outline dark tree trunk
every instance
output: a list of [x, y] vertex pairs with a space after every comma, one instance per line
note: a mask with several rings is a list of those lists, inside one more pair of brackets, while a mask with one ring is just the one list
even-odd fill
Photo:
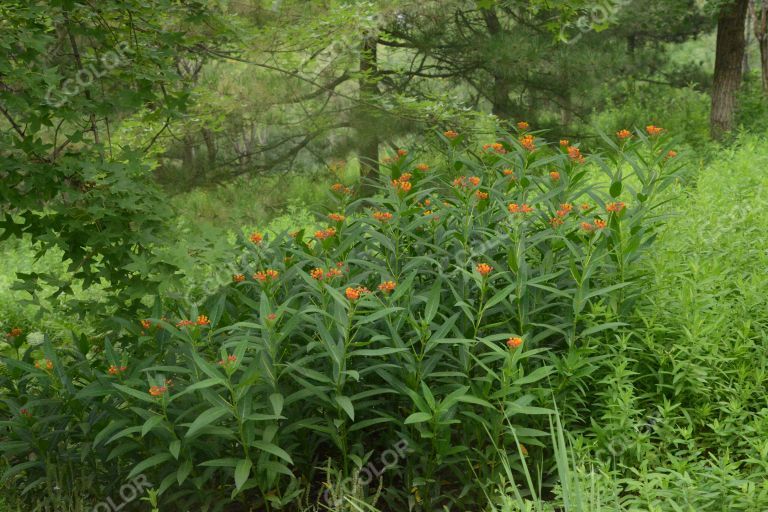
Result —
[[754, 21], [754, 32], [760, 51], [761, 74], [762, 84], [762, 88], [764, 95], [768, 95], [768, 0], [762, 0], [760, 4], [760, 8], [755, 10]]
[[[503, 75], [508, 66], [498, 63], [488, 70], [493, 77], [493, 81], [491, 95], [492, 113], [501, 119], [509, 119], [513, 117], [515, 113], [515, 108], [509, 97], [511, 92], [508, 79]], [[503, 29], [494, 8], [483, 9], [483, 17], [489, 34], [492, 39], [496, 38], [503, 37]]]
[[207, 172], [205, 171], [213, 172], [216, 166], [217, 152], [216, 142], [212, 131], [207, 128], [202, 128], [202, 136], [206, 145], [207, 157], [207, 168], [201, 173], [204, 178]]
[[710, 126], [711, 136], [717, 140], [722, 139], [723, 135], [733, 128], [734, 115], [736, 104], [736, 94], [741, 84], [742, 76], [742, 68], [745, 49], [745, 21], [749, 0], [736, 0], [721, 8], [718, 18], [715, 67], [712, 94]]
[[361, 75], [359, 81], [360, 101], [357, 132], [358, 142], [358, 147], [357, 151], [360, 164], [360, 195], [369, 196], [375, 193], [374, 181], [378, 179], [380, 170], [379, 163], [379, 137], [377, 129], [376, 117], [371, 107], [365, 104], [376, 101], [378, 90], [375, 79], [378, 71], [377, 62], [377, 36], [373, 34], [365, 34], [361, 46], [359, 70]]

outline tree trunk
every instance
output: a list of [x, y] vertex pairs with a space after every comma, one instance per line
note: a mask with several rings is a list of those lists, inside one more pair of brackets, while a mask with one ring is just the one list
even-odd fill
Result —
[[[501, 63], [496, 63], [498, 64], [487, 70], [493, 75], [493, 82], [491, 94], [492, 113], [501, 119], [509, 119], [513, 117], [515, 113], [515, 108], [509, 97], [511, 91], [510, 90], [509, 82], [504, 74], [508, 66]], [[487, 30], [491, 39], [503, 37], [503, 29], [494, 8], [489, 8], [482, 11]]]
[[760, 8], [755, 10], [754, 23], [754, 32], [760, 51], [761, 74], [763, 94], [768, 96], [768, 0], [762, 0], [760, 3]]
[[736, 104], [736, 94], [740, 86], [742, 78], [742, 68], [745, 49], [745, 20], [749, 0], [736, 0], [721, 8], [718, 18], [715, 67], [712, 94], [710, 126], [711, 136], [717, 140], [721, 140], [724, 134], [733, 128], [734, 115]]
[[364, 104], [376, 101], [378, 90], [375, 79], [378, 71], [377, 62], [377, 34], [364, 34], [361, 46], [359, 70], [360, 70], [359, 89], [361, 103], [359, 107], [358, 125], [357, 129], [358, 145], [357, 153], [360, 166], [360, 196], [372, 196], [376, 190], [373, 182], [378, 179], [380, 170], [379, 163], [379, 136], [377, 128], [376, 117], [373, 113], [371, 107]]
[[206, 175], [206, 171], [214, 171], [216, 166], [217, 152], [216, 142], [212, 131], [207, 128], [202, 128], [202, 136], [206, 145], [207, 157], [207, 168], [202, 171], [202, 176], [204, 179]]

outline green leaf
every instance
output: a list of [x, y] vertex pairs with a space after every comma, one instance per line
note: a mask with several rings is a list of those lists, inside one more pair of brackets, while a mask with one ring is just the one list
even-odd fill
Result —
[[290, 456], [286, 451], [274, 444], [261, 441], [252, 441], [251, 446], [276, 456], [284, 460], [292, 465], [293, 462]]
[[337, 403], [346, 413], [353, 422], [354, 420], [355, 413], [353, 404], [350, 398], [345, 396], [335, 396], [334, 398]]
[[409, 425], [407, 424], [412, 424], [430, 421], [432, 418], [432, 414], [423, 412], [417, 412], [410, 415], [405, 419], [404, 424]]
[[160, 453], [150, 457], [144, 460], [135, 466], [133, 468], [126, 478], [129, 479], [140, 474], [145, 471], [145, 470], [158, 465], [171, 459], [171, 455], [166, 452], [164, 453]]
[[196, 418], [185, 435], [185, 437], [190, 437], [197, 433], [201, 429], [209, 425], [220, 418], [229, 413], [229, 411], [222, 407], [215, 407], [205, 411]]
[[250, 474], [252, 463], [249, 459], [241, 459], [237, 464], [235, 470], [235, 485], [237, 490], [240, 490], [247, 480]]
[[179, 455], [180, 451], [181, 443], [179, 440], [173, 440], [169, 445], [169, 452], [173, 455], [174, 459], [178, 460]]

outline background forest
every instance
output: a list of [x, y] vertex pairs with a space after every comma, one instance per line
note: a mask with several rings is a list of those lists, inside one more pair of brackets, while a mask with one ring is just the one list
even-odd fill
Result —
[[768, 308], [768, 237], [764, 217], [768, 191], [768, 0], [346, 0], [2, 0], [0, 12], [0, 511], [448, 511], [768, 511]]

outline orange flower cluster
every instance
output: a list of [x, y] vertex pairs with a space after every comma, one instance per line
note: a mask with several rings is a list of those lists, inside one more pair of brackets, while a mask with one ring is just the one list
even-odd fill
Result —
[[666, 156], [667, 159], [670, 159], [675, 157], [679, 154], [677, 152], [673, 150], [669, 150]]
[[572, 204], [568, 203], [562, 203], [556, 213], [558, 217], [563, 218], [567, 216], [572, 210], [573, 208]]
[[372, 214], [373, 218], [381, 222], [386, 222], [392, 219], [393, 215], [391, 213], [387, 212], [386, 212], [377, 211]]
[[550, 225], [554, 228], [561, 226], [563, 224], [563, 220], [559, 217], [552, 217], [549, 222], [550, 222]]
[[310, 271], [310, 276], [314, 279], [318, 280], [327, 279], [332, 279], [341, 276], [342, 272], [337, 268], [332, 268], [325, 272], [322, 268], [318, 267]]
[[647, 133], [651, 136], [655, 136], [661, 134], [664, 130], [663, 128], [652, 125], [650, 125], [646, 127], [646, 129]]
[[346, 217], [344, 215], [335, 213], [328, 214], [328, 218], [332, 221], [338, 222], [342, 222], [344, 221]]
[[352, 190], [344, 185], [340, 183], [336, 183], [331, 186], [331, 190], [336, 193], [350, 195], [352, 192]]
[[502, 172], [504, 176], [510, 176], [514, 174], [514, 170], [510, 169], [504, 169]]
[[595, 228], [598, 229], [603, 229], [607, 227], [607, 222], [603, 220], [599, 219], [595, 219], [594, 224]]
[[476, 176], [472, 176], [468, 178], [465, 176], [461, 176], [453, 180], [452, 185], [458, 188], [465, 188], [471, 185], [476, 187], [480, 185], [481, 179]]
[[582, 222], [580, 225], [581, 229], [586, 232], [590, 232], [594, 230], [595, 227], [591, 223], [587, 222]]
[[351, 301], [357, 300], [363, 295], [371, 292], [366, 288], [361, 286], [356, 288], [348, 287], [346, 288], [345, 293], [346, 297]]
[[34, 365], [36, 367], [35, 368], [39, 369], [52, 370], [54, 366], [51, 360], [49, 359], [43, 359], [45, 360], [36, 361]]
[[271, 322], [277, 319], [277, 315], [275, 313], [271, 313], [267, 315], [267, 320]]
[[222, 359], [217, 362], [221, 366], [227, 366], [237, 361], [237, 357], [234, 355], [228, 355], [226, 359]]
[[489, 195], [488, 193], [480, 191], [476, 191], [475, 195], [478, 200], [483, 200], [488, 199]]
[[279, 272], [273, 269], [268, 269], [264, 271], [258, 271], [253, 275], [253, 279], [261, 282], [265, 282], [269, 280], [276, 280], [279, 276]]
[[410, 191], [412, 187], [410, 180], [412, 176], [410, 173], [403, 173], [398, 179], [392, 180], [391, 184], [397, 191], [406, 193]]
[[315, 232], [314, 236], [319, 240], [323, 240], [332, 237], [336, 235], [336, 229], [332, 227], [323, 230], [319, 230]]
[[512, 337], [508, 339], [506, 343], [509, 348], [514, 349], [519, 348], [523, 343], [523, 339], [520, 337]]
[[447, 138], [452, 140], [453, 139], [457, 138], [459, 134], [455, 131], [451, 130], [448, 130], [442, 133]]
[[579, 148], [574, 146], [568, 146], [567, 149], [568, 155], [570, 159], [580, 164], [584, 163], [585, 159], [581, 153]]
[[586, 211], [591, 209], [593, 207], [588, 203], [582, 203], [580, 207], [582, 209], [580, 210]]
[[20, 328], [16, 327], [10, 330], [10, 332], [6, 334], [6, 337], [10, 338], [11, 337], [17, 337], [21, 335], [23, 331]]
[[118, 375], [126, 371], [128, 367], [124, 366], [120, 366], [112, 365], [108, 368], [108, 373], [111, 375]]
[[516, 203], [510, 203], [508, 206], [508, 211], [513, 214], [522, 213], [529, 213], [533, 212], [533, 208], [527, 204], [520, 205]]
[[379, 290], [385, 293], [390, 293], [394, 291], [397, 284], [393, 281], [386, 281], [382, 283], [378, 286]]
[[429, 170], [429, 165], [428, 165], [425, 163], [421, 163], [416, 166], [416, 169], [420, 171], [425, 172]]
[[158, 386], [154, 385], [156, 386], [151, 386], [149, 389], [149, 394], [154, 397], [159, 397], [166, 393], [167, 391], [167, 387], [165, 386]]
[[612, 202], [607, 204], [606, 205], [606, 211], [609, 212], [619, 213], [620, 212], [626, 207], [625, 203], [621, 202]]
[[523, 130], [527, 130], [529, 127], [529, 123], [528, 123], [525, 121], [521, 121], [517, 123], [517, 125], [518, 129]]
[[557, 171], [551, 171], [549, 174], [551, 180], [554, 181], [559, 181], [560, 179], [560, 173]]
[[490, 274], [493, 270], [493, 267], [485, 263], [481, 263], [476, 266], [476, 268], [477, 272], [482, 276], [486, 276]]
[[535, 140], [534, 135], [526, 135], [519, 140], [524, 149], [530, 152], [536, 151]]
[[409, 152], [405, 149], [401, 149], [403, 148], [397, 150], [397, 152], [398, 156], [402, 157], [407, 155], [408, 153]]
[[263, 238], [262, 234], [257, 232], [255, 232], [250, 235], [250, 241], [255, 244], [259, 244], [262, 242]]
[[496, 142], [495, 143], [485, 144], [482, 147], [483, 151], [488, 151], [490, 150], [498, 154], [506, 154], [507, 152], [502, 143]]
[[203, 326], [211, 324], [209, 318], [205, 315], [199, 315], [197, 318], [196, 323], [199, 326]]
[[21, 408], [19, 412], [22, 416], [28, 417], [28, 418], [32, 416], [29, 410], [25, 408]]
[[186, 319], [179, 321], [176, 325], [177, 328], [180, 328], [190, 326], [194, 326], [195, 322], [191, 320], [187, 320]]
[[245, 277], [244, 274], [236, 274], [234, 275], [233, 276], [233, 281], [237, 283], [245, 281]]
[[559, 141], [559, 145], [562, 147], [567, 147], [570, 145], [570, 141], [567, 139], [563, 139]]
[[625, 129], [622, 129], [616, 133], [617, 137], [621, 140], [625, 140], [630, 138], [632, 135], [630, 131]]

